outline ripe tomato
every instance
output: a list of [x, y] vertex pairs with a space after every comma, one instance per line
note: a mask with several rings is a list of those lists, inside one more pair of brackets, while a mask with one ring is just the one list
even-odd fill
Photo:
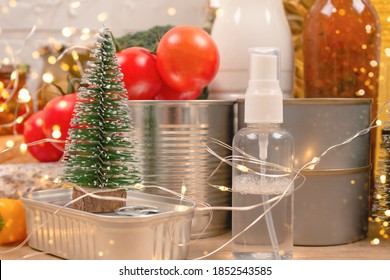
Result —
[[193, 100], [197, 99], [200, 95], [203, 89], [199, 90], [182, 92], [175, 90], [164, 84], [162, 88], [157, 94], [155, 98], [155, 99], [160, 100]]
[[[24, 129], [23, 133], [24, 137], [24, 140], [26, 144], [32, 143], [39, 140], [46, 139], [46, 137], [43, 131], [43, 112], [42, 110], [33, 114], [28, 118], [24, 124]], [[62, 157], [63, 153], [62, 151], [55, 147], [49, 142], [44, 142], [44, 143], [28, 146], [28, 150], [31, 154], [34, 157], [38, 160], [42, 162], [49, 162], [58, 161]]]
[[[73, 93], [60, 96], [56, 97], [52, 99], [47, 103], [43, 109], [43, 131], [46, 137], [59, 140], [66, 140], [68, 136], [68, 131], [69, 129], [74, 107], [76, 102], [77, 93]], [[58, 146], [63, 151], [66, 143], [55, 143], [54, 146]]]
[[155, 57], [153, 54], [146, 49], [141, 47], [131, 47], [120, 51], [117, 55], [118, 61], [121, 67], [121, 71], [124, 75], [123, 80], [126, 89], [128, 93], [128, 98], [131, 100], [148, 100], [153, 99], [162, 86], [162, 81], [157, 69]]
[[176, 26], [168, 31], [161, 39], [158, 45], [156, 55], [156, 61], [158, 70], [165, 83], [170, 87], [181, 92], [186, 92], [200, 90], [207, 86], [215, 76], [219, 67], [219, 54], [217, 46], [209, 34], [202, 29], [194, 26]]

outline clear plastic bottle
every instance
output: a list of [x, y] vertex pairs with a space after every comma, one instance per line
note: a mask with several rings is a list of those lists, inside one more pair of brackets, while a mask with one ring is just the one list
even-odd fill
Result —
[[283, 120], [283, 99], [282, 92], [279, 86], [279, 65], [278, 60], [279, 54], [277, 49], [263, 48], [251, 48], [250, 53], [250, 76], [249, 85], [245, 97], [245, 123], [248, 125], [237, 132], [233, 140], [233, 162], [235, 166], [233, 170], [233, 207], [243, 207], [256, 205], [273, 199], [274, 201], [245, 211], [241, 208], [233, 209], [232, 224], [233, 237], [237, 235], [233, 242], [233, 256], [238, 259], [291, 259], [293, 246], [293, 174], [294, 140], [290, 133], [280, 127]]

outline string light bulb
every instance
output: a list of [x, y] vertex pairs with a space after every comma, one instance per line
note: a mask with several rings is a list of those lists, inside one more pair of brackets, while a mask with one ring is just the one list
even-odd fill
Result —
[[64, 37], [68, 38], [72, 36], [73, 32], [71, 27], [64, 27], [61, 32]]
[[3, 90], [2, 90], [0, 95], [3, 99], [7, 99], [10, 95], [9, 91], [5, 89]]
[[52, 128], [52, 137], [55, 139], [60, 139], [62, 135], [61, 131], [60, 130], [60, 126], [58, 125], [54, 125]]
[[42, 75], [42, 79], [44, 82], [49, 84], [53, 82], [54, 78], [53, 74], [49, 72], [47, 72]]
[[72, 52], [72, 56], [73, 60], [76, 60], [74, 61], [79, 60], [79, 56], [77, 52], [74, 50]]
[[174, 16], [176, 13], [176, 9], [173, 7], [169, 8], [168, 7], [167, 14], [170, 16]]
[[380, 178], [380, 182], [383, 184], [385, 184], [387, 180], [385, 179], [387, 179], [386, 176], [387, 175], [381, 175]]
[[24, 118], [23, 116], [18, 116], [16, 120], [17, 125], [18, 124], [21, 124], [23, 122]]
[[107, 20], [108, 16], [108, 14], [104, 12], [99, 14], [98, 13], [97, 20], [100, 22], [105, 22]]
[[20, 152], [22, 153], [26, 153], [27, 151], [27, 144], [26, 143], [22, 143], [19, 148]]
[[19, 90], [18, 95], [18, 101], [21, 103], [26, 103], [30, 102], [32, 98], [28, 89], [24, 88], [23, 88]]
[[377, 238], [373, 238], [375, 239], [371, 240], [370, 244], [373, 245], [379, 245], [380, 244], [380, 240]]
[[14, 147], [15, 143], [13, 140], [7, 140], [6, 143], [5, 142], [7, 148], [11, 148]]
[[80, 7], [81, 3], [78, 1], [73, 1], [70, 3], [70, 7], [74, 9], [76, 9]]
[[237, 165], [237, 167], [236, 168], [242, 172], [248, 172], [249, 170], [246, 166], [242, 165]]
[[12, 81], [17, 79], [19, 75], [18, 71], [12, 71], [11, 76], [10, 77]]
[[54, 65], [55, 64], [57, 60], [55, 56], [52, 55], [47, 58], [47, 62], [51, 65]]

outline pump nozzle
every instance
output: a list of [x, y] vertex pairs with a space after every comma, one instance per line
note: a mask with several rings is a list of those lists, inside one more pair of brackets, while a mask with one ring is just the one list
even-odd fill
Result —
[[250, 68], [248, 87], [245, 97], [245, 123], [283, 123], [283, 94], [279, 84], [280, 68], [280, 51], [276, 48], [249, 48], [250, 58]]
[[[279, 81], [278, 71], [279, 71], [278, 67], [279, 61], [278, 62], [279, 55], [277, 52], [259, 53], [257, 48], [253, 49], [250, 49], [250, 75], [249, 80], [262, 80], [275, 81]], [[273, 50], [275, 49], [270, 49]]]

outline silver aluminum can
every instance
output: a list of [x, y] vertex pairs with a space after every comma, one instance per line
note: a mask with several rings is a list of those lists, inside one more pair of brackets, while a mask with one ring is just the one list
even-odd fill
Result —
[[[140, 163], [144, 178], [146, 184], [161, 186], [181, 195], [184, 182], [186, 190], [185, 195], [194, 200], [198, 206], [193, 219], [191, 234], [191, 238], [215, 236], [224, 232], [230, 225], [230, 211], [200, 211], [200, 207], [206, 204], [213, 206], [231, 206], [231, 193], [220, 191], [209, 184], [231, 187], [231, 169], [229, 165], [223, 164], [215, 175], [209, 178], [214, 169], [220, 164], [220, 160], [211, 154], [203, 147], [201, 142], [204, 137], [211, 137], [231, 145], [234, 129], [233, 125], [234, 111], [234, 101], [203, 100], [183, 101], [129, 101], [134, 121], [134, 130]], [[231, 151], [217, 145], [211, 148], [222, 157], [230, 155]], [[155, 189], [148, 189], [149, 192], [161, 195], [170, 195], [167, 191]]]
[[[306, 170], [301, 173], [306, 177], [305, 183], [294, 193], [294, 244], [315, 246], [345, 244], [363, 239], [367, 235], [369, 210], [371, 162], [371, 153], [370, 132], [357, 137], [348, 143], [330, 150], [320, 161], [314, 170]], [[283, 127], [293, 135], [295, 142], [295, 152], [294, 166], [297, 171], [307, 163], [318, 157], [327, 149], [352, 137], [357, 133], [369, 127], [371, 119], [371, 108], [372, 100], [367, 98], [298, 98], [294, 99], [285, 99], [283, 108], [284, 120]], [[244, 100], [239, 100], [238, 105], [238, 129], [244, 127]]]

